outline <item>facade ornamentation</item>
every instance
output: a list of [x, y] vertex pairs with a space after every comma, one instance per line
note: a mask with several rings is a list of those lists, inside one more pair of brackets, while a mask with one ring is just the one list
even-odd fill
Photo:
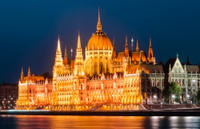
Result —
[[[98, 14], [97, 31], [92, 36], [89, 40], [87, 45], [85, 49], [85, 59], [84, 61], [81, 44], [80, 34], [78, 34], [76, 54], [74, 61], [68, 61], [66, 51], [65, 49], [65, 53], [64, 60], [62, 55], [60, 38], [58, 37], [57, 47], [54, 66], [53, 67], [53, 75], [52, 84], [46, 83], [37, 83], [45, 80], [43, 77], [31, 75], [29, 71], [27, 77], [24, 77], [22, 72], [21, 77], [19, 83], [19, 97], [17, 101], [17, 105], [16, 109], [32, 109], [42, 107], [51, 110], [63, 110], [67, 111], [90, 110], [133, 110], [140, 109], [143, 102], [143, 99], [141, 91], [141, 69], [137, 63], [138, 68], [134, 71], [129, 72], [127, 68], [128, 65], [133, 65], [129, 56], [127, 37], [125, 44], [125, 53], [122, 61], [117, 60], [115, 48], [112, 44], [108, 36], [102, 31], [102, 28], [99, 11]], [[45, 86], [49, 85], [49, 89]]]
[[31, 76], [30, 68], [30, 66], [28, 70], [28, 75], [26, 76], [24, 76], [23, 68], [22, 70], [20, 79], [18, 85], [18, 98], [16, 104], [16, 109], [27, 109], [25, 110], [32, 109], [40, 108], [42, 109], [48, 106], [50, 103], [52, 91], [52, 86], [51, 81], [46, 78], [45, 80], [43, 76], [37, 76], [33, 74]]
[[[128, 38], [126, 35], [125, 40], [124, 51], [120, 52], [116, 55], [115, 41], [111, 42], [111, 41], [105, 32], [103, 32], [100, 17], [100, 12], [98, 12], [98, 20], [96, 28], [97, 28], [96, 32], [91, 36], [85, 49], [85, 59], [84, 59], [81, 42], [81, 36], [78, 34], [75, 60], [68, 60], [67, 54], [67, 50], [65, 47], [64, 58], [62, 54], [60, 37], [58, 37], [55, 61], [53, 68], [53, 75], [52, 79], [47, 79], [42, 76], [31, 75], [30, 68], [26, 77], [22, 71], [18, 86], [18, 99], [16, 105], [16, 109], [46, 109], [54, 111], [110, 111], [133, 110], [143, 109], [143, 102], [147, 103], [152, 100], [153, 93], [151, 89], [155, 88], [161, 91], [163, 90], [166, 82], [177, 82], [184, 90], [183, 96], [187, 96], [189, 94], [194, 95], [199, 86], [199, 67], [191, 65], [182, 65], [178, 57], [173, 65], [169, 63], [167, 72], [162, 65], [156, 63], [156, 59], [153, 52], [151, 38], [149, 41], [149, 45], [148, 56], [144, 51], [139, 48], [139, 42], [137, 39], [135, 50], [130, 51], [128, 47]], [[162, 96], [158, 96], [160, 99]]]
[[168, 82], [175, 82], [180, 86], [181, 86], [183, 92], [182, 95], [182, 99], [183, 101], [187, 101], [187, 100], [192, 98], [192, 96], [195, 96], [200, 84], [199, 81], [200, 74], [199, 72], [200, 70], [198, 65], [184, 64], [183, 65], [179, 59], [178, 54], [176, 58], [177, 59], [169, 59], [166, 68], [168, 67], [168, 71], [166, 73], [168, 74], [167, 78], [166, 78]]

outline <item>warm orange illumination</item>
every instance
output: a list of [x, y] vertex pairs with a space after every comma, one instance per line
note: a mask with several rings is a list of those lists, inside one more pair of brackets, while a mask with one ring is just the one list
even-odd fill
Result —
[[[133, 110], [137, 110], [141, 109], [140, 104], [144, 103], [143, 102], [143, 98], [141, 92], [141, 73], [140, 62], [137, 64], [132, 63], [132, 58], [129, 56], [127, 39], [126, 37], [125, 53], [120, 56], [120, 60], [116, 60], [116, 56], [113, 56], [113, 51], [115, 51], [115, 47], [113, 47], [111, 42], [107, 35], [102, 31], [102, 27], [100, 19], [100, 16], [98, 16], [98, 20], [97, 29], [96, 33], [91, 37], [85, 50], [86, 57], [84, 61], [83, 57], [80, 37], [80, 33], [78, 36], [77, 45], [75, 60], [68, 60], [67, 58], [66, 49], [64, 58], [64, 60], [62, 56], [60, 38], [58, 38], [56, 54], [55, 61], [53, 68], [53, 77], [52, 82], [44, 79], [43, 77], [31, 75], [30, 72], [26, 78], [22, 73], [19, 83], [19, 97], [17, 101], [17, 105], [16, 109], [24, 109], [28, 110], [35, 109], [47, 109], [55, 111], [110, 111]], [[136, 57], [141, 59], [141, 52], [138, 52]]]

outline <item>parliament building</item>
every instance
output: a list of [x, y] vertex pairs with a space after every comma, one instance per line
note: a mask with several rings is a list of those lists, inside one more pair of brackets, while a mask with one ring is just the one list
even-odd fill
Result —
[[[116, 53], [115, 42], [112, 42], [105, 32], [103, 32], [100, 18], [100, 14], [98, 11], [98, 19], [95, 33], [93, 33], [86, 46], [84, 50], [83, 48], [81, 42], [81, 37], [78, 33], [77, 40], [76, 54], [74, 60], [69, 60], [67, 56], [67, 51], [65, 48], [64, 57], [61, 48], [61, 44], [59, 36], [57, 42], [57, 47], [55, 55], [55, 60], [53, 68], [53, 75], [52, 79], [48, 79], [41, 76], [37, 76], [31, 73], [29, 68], [27, 76], [24, 76], [23, 68], [22, 71], [18, 86], [18, 99], [16, 105], [16, 109], [22, 110], [41, 109], [45, 109], [55, 111], [111, 111], [134, 110], [139, 110], [145, 108], [141, 105], [151, 99], [152, 93], [152, 87], [156, 87], [161, 90], [164, 88], [165, 80], [165, 75], [163, 65], [156, 64], [156, 59], [153, 52], [151, 38], [149, 41], [149, 49], [147, 54], [139, 48], [139, 43], [137, 39], [135, 51], [130, 51], [128, 45], [128, 39], [126, 35], [124, 45], [124, 51]], [[172, 72], [170, 72], [169, 79], [172, 79]], [[85, 50], [85, 59], [82, 51]]]

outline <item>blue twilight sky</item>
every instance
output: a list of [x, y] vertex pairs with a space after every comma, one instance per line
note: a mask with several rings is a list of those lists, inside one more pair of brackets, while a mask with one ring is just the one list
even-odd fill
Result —
[[57, 36], [60, 35], [62, 48], [67, 47], [69, 58], [70, 56], [69, 48], [75, 48], [78, 31], [80, 31], [82, 44], [82, 47], [85, 47], [92, 33], [96, 31], [97, 15], [97, 9], [100, 7], [103, 30], [107, 33], [111, 40], [115, 37], [116, 41], [116, 46], [118, 51], [124, 49], [124, 42], [125, 34], [127, 33], [129, 40], [129, 47], [130, 45], [130, 37], [133, 36], [139, 40], [139, 46], [146, 51], [148, 48], [148, 40], [151, 35], [152, 39], [152, 45], [157, 61], [165, 61], [170, 57], [175, 57], [178, 52], [182, 61], [186, 61], [188, 55], [193, 63], [198, 63], [200, 60], [199, 52], [200, 44], [200, 0], [118, 0], [38, 0], [1, 0], [0, 5], [0, 83], [5, 82], [17, 82], [19, 78], [22, 65], [24, 68], [26, 74], [29, 64], [31, 67], [31, 73], [40, 74], [48, 71], [52, 71], [56, 47]]

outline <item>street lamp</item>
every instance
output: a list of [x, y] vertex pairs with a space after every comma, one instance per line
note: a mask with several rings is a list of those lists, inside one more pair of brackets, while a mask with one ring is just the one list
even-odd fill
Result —
[[175, 97], [174, 93], [172, 96], [173, 100]]
[[176, 96], [173, 94], [172, 97], [173, 104], [174, 102], [174, 100]]
[[190, 96], [191, 95], [187, 94], [187, 103], [193, 104], [192, 103], [191, 99], [190, 101]]
[[155, 98], [153, 99], [157, 99], [157, 95], [152, 96]]
[[154, 102], [157, 101], [157, 95], [153, 95], [154, 101]]
[[188, 93], [187, 96], [188, 100], [190, 97], [190, 95]]

